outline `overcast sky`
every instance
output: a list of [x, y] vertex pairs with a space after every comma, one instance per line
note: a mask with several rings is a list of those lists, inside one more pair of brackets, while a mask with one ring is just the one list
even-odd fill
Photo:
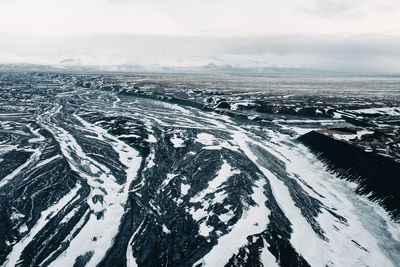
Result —
[[56, 63], [66, 58], [71, 58], [83, 64], [124, 64], [199, 65], [209, 62], [217, 64], [227, 64], [245, 66], [266, 65], [312, 67], [330, 69], [351, 68], [362, 71], [373, 71], [400, 72], [400, 0], [282, 0], [278, 1], [260, 0], [0, 0], [0, 62]]

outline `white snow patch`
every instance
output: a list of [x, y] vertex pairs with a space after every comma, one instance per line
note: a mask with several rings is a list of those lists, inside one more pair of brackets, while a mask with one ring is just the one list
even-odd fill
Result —
[[29, 125], [26, 126], [30, 129], [30, 130], [36, 137], [37, 138], [32, 138], [28, 140], [28, 142], [33, 143], [38, 143], [44, 141], [45, 141], [45, 137], [40, 134], [39, 133], [40, 128], [35, 130]]
[[360, 140], [362, 136], [366, 134], [371, 134], [375, 132], [371, 131], [368, 130], [364, 129], [362, 129], [364, 130], [360, 130], [355, 134], [332, 134], [332, 137], [339, 140], [349, 141], [353, 139], [357, 139]]
[[[257, 234], [265, 230], [269, 222], [269, 218], [268, 217], [270, 212], [264, 204], [267, 200], [265, 196], [263, 187], [266, 183], [260, 179], [253, 188], [254, 192], [251, 197], [257, 203], [257, 206], [250, 206], [247, 211], [245, 211], [239, 221], [234, 225], [229, 233], [219, 238], [217, 245], [213, 247], [211, 251], [195, 264], [203, 263], [203, 266], [224, 266], [232, 256], [238, 252], [240, 248], [248, 244], [247, 237], [251, 235]], [[202, 230], [204, 234], [209, 234], [206, 232], [210, 229], [204, 228]]]
[[24, 233], [28, 231], [29, 230], [26, 224], [22, 224], [24, 225], [21, 225], [19, 229], [18, 228], [19, 233], [23, 234]]
[[62, 158], [62, 156], [58, 154], [59, 155], [56, 155], [45, 160], [39, 162], [35, 167], [36, 168], [47, 164], [56, 159], [61, 158]]
[[211, 190], [215, 190], [219, 188], [222, 184], [224, 182], [230, 177], [237, 174], [241, 174], [239, 170], [233, 170], [231, 166], [224, 160], [220, 170], [218, 171], [217, 176], [215, 179], [211, 180], [208, 184], [208, 188]]
[[198, 142], [204, 145], [210, 146], [215, 144], [215, 139], [213, 135], [206, 133], [201, 133], [199, 134], [198, 134], [196, 139], [195, 142]]
[[231, 210], [228, 211], [230, 212], [222, 214], [218, 216], [220, 220], [226, 224], [227, 224], [230, 219], [234, 217], [234, 212]]
[[19, 213], [20, 212], [13, 211], [10, 217], [11, 220], [15, 221], [15, 220], [17, 221], [25, 217], [23, 214]]
[[210, 232], [212, 232], [214, 228], [210, 226], [207, 225], [207, 220], [204, 220], [199, 226], [199, 234], [206, 237], [208, 236]]
[[165, 224], [163, 224], [162, 228], [164, 233], [169, 234], [172, 232], [167, 228]]
[[371, 108], [365, 109], [351, 110], [347, 110], [347, 112], [349, 112], [357, 114], [370, 114], [389, 115], [396, 116], [400, 115], [400, 108], [398, 107], [385, 107], [381, 108]]
[[181, 183], [181, 193], [182, 195], [186, 195], [189, 191], [191, 187], [190, 185]]
[[168, 172], [167, 177], [163, 182], [161, 185], [161, 188], [163, 188], [168, 185], [171, 180], [177, 176], [179, 175], [177, 174], [173, 174], [169, 173]]
[[[224, 160], [220, 170], [217, 172], [217, 176], [212, 180], [208, 183], [208, 187], [194, 196], [190, 201], [193, 202], [204, 202], [204, 199], [207, 194], [215, 192], [227, 179], [233, 175], [237, 174], [241, 174], [239, 170], [233, 170], [231, 166]], [[224, 193], [217, 194], [219, 193], [215, 194], [215, 199], [217, 199], [217, 202], [222, 200], [221, 197]]]
[[152, 150], [150, 154], [147, 158], [146, 169], [149, 169], [155, 166], [154, 158], [155, 159], [154, 149], [152, 147]]
[[135, 134], [122, 134], [124, 135], [119, 135], [118, 138], [140, 138], [140, 136]]
[[260, 257], [262, 264], [266, 267], [275, 266], [279, 266], [276, 260], [276, 259], [268, 249], [269, 245], [265, 240], [263, 240], [264, 246], [262, 250], [261, 249]]
[[184, 142], [185, 140], [180, 138], [175, 135], [174, 136], [170, 138], [171, 143], [173, 144], [175, 148], [184, 147]]
[[149, 134], [147, 139], [144, 141], [146, 141], [150, 143], [157, 143], [157, 140], [154, 135], [150, 134]]

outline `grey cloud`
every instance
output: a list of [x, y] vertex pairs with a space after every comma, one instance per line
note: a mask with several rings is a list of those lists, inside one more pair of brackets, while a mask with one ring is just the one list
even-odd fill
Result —
[[351, 1], [337, 0], [315, 0], [313, 7], [308, 7], [298, 8], [298, 11], [307, 15], [312, 15], [320, 17], [329, 19], [341, 17], [341, 18], [354, 19], [364, 16], [362, 9], [364, 4], [358, 0]]
[[398, 2], [394, 1], [366, 0], [354, 0], [350, 1], [340, 0], [314, 0], [313, 6], [301, 7], [297, 8], [298, 11], [303, 14], [316, 16], [321, 18], [332, 19], [336, 19], [338, 18], [350, 20], [354, 20], [367, 17], [369, 13], [382, 14], [380, 15], [389, 14], [393, 14], [399, 10], [400, 6]]

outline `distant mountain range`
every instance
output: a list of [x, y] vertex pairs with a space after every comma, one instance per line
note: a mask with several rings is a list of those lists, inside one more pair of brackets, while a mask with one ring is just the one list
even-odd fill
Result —
[[[283, 67], [238, 67], [230, 65], [218, 65], [211, 63], [200, 66], [163, 66], [156, 64], [145, 66], [137, 64], [104, 65], [85, 65], [73, 59], [64, 59], [58, 64], [51, 65], [22, 63], [4, 64], [0, 64], [0, 71], [38, 71], [51, 72], [56, 71], [103, 72], [146, 72], [173, 73], [177, 72], [184, 73], [214, 73], [259, 74], [285, 74], [289, 75], [324, 74], [353, 74], [348, 72], [341, 72], [307, 68]], [[357, 75], [361, 73], [353, 73]]]

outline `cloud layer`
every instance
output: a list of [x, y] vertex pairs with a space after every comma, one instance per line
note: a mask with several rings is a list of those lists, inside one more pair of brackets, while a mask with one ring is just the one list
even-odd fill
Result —
[[390, 32], [400, 34], [400, 1], [396, 0], [285, 0], [277, 1], [255, 0], [81, 0], [0, 0], [0, 32], [64, 35], [74, 34], [113, 33], [175, 35], [239, 35], [243, 36], [281, 34], [330, 34], [347, 33], [351, 34], [374, 33], [386, 33]]
[[56, 64], [63, 62], [86, 65], [112, 65], [129, 64], [145, 66], [151, 66], [157, 64], [163, 66], [199, 66], [211, 63], [219, 65], [231, 65], [235, 67], [303, 67], [330, 70], [365, 72], [400, 72], [400, 37], [381, 34], [351, 35], [306, 35], [302, 34], [288, 35], [270, 35], [246, 37], [186, 36], [152, 35], [117, 34], [100, 34], [92, 35], [45, 38], [34, 35], [14, 34], [0, 34], [2, 41], [0, 45], [0, 63], [25, 62], [29, 63]]

